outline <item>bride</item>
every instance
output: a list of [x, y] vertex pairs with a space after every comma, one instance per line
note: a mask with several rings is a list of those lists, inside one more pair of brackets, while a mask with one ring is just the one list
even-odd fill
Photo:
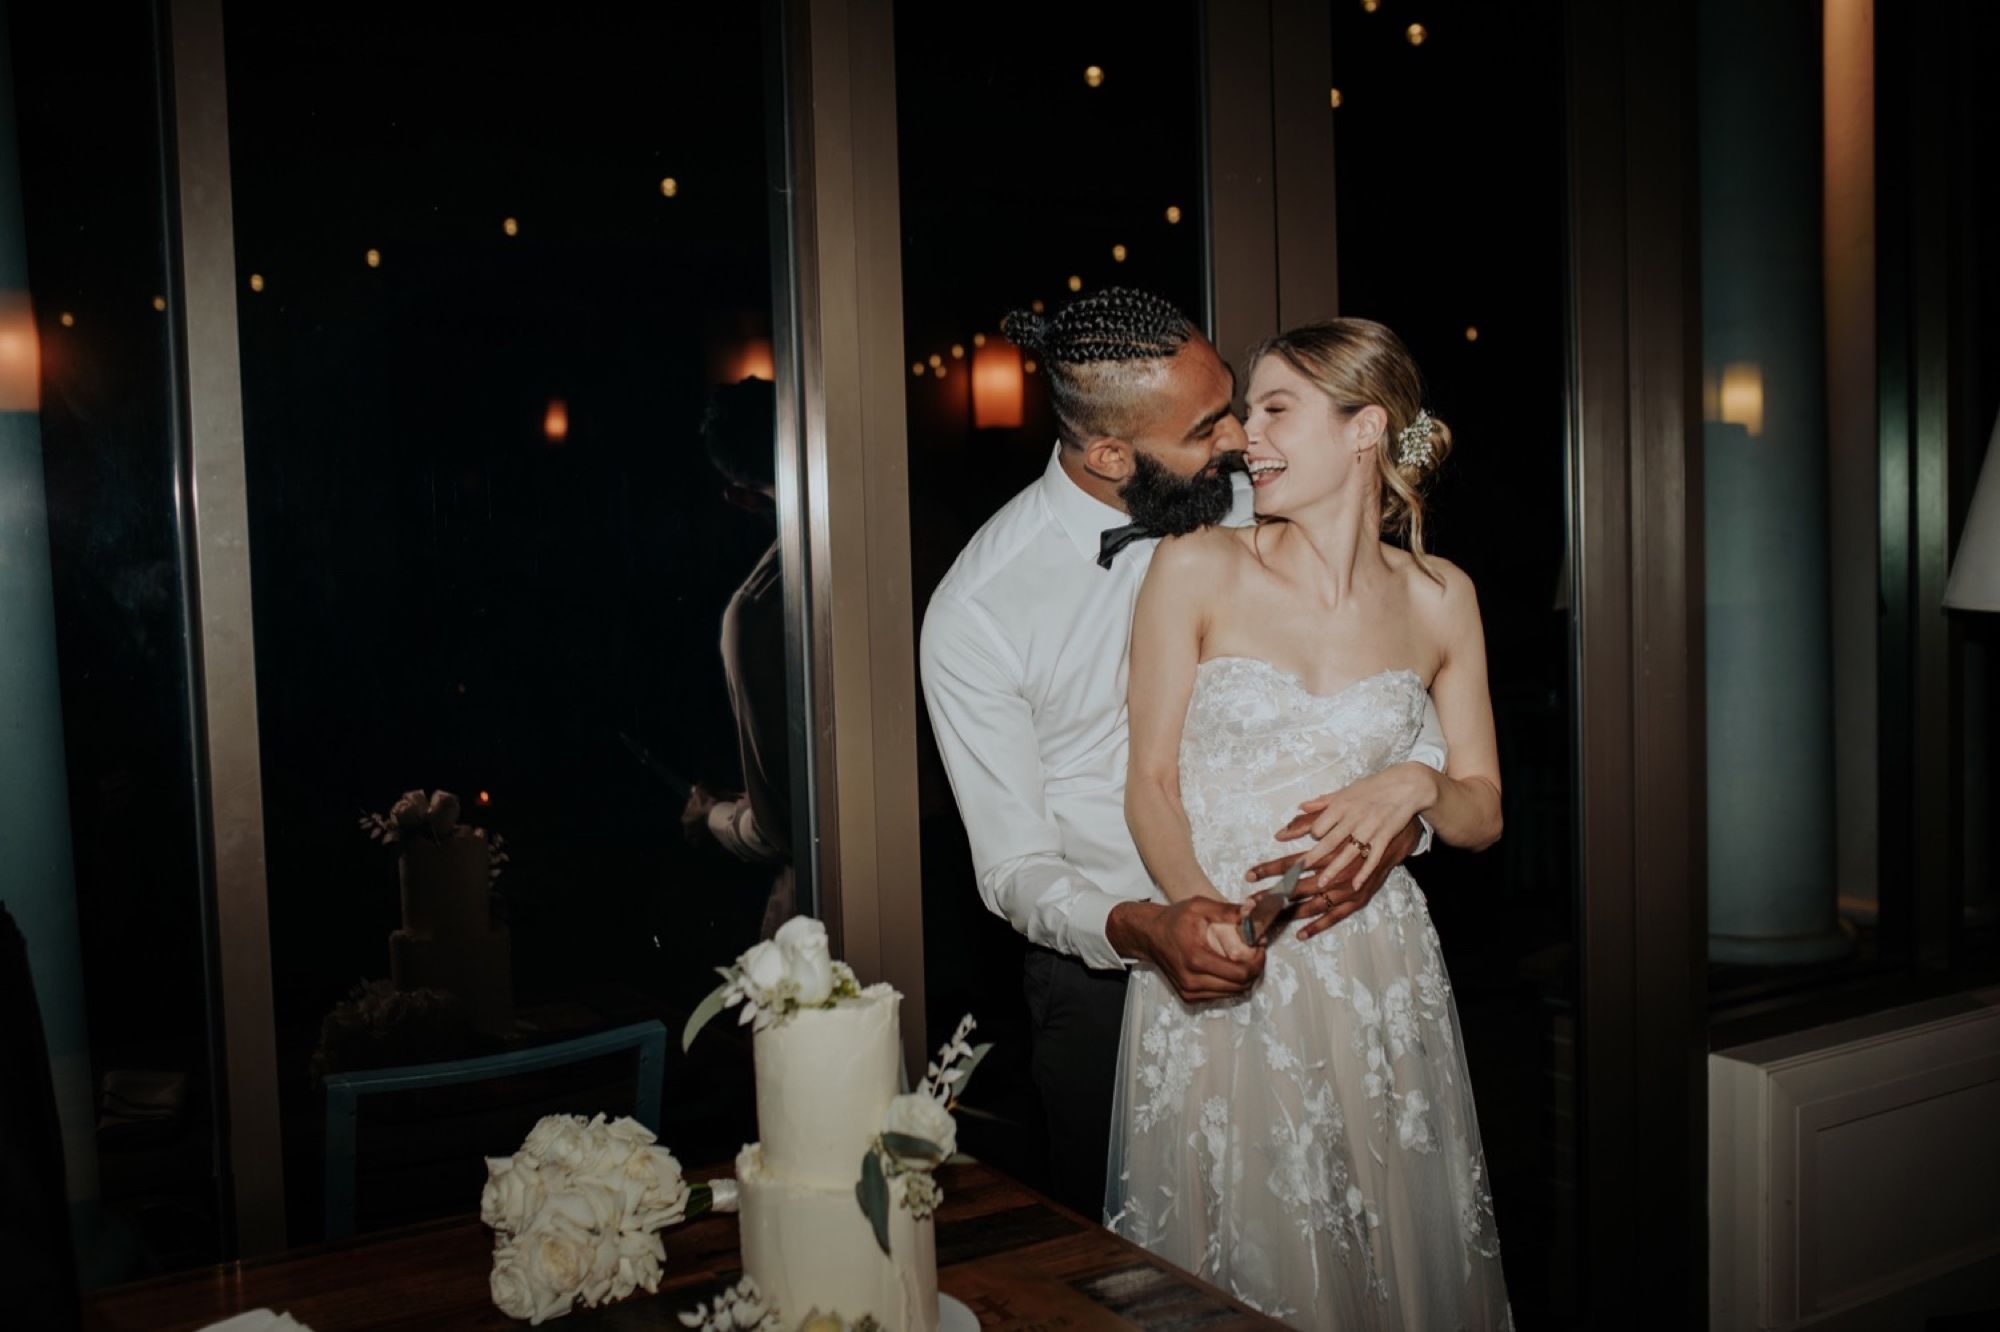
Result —
[[[1395, 833], [1420, 814], [1447, 843], [1481, 849], [1501, 833], [1500, 783], [1479, 613], [1469, 578], [1422, 548], [1422, 487], [1450, 447], [1450, 431], [1424, 411], [1417, 366], [1391, 330], [1363, 319], [1337, 319], [1279, 336], [1254, 354], [1246, 425], [1259, 526], [1209, 529], [1161, 545], [1139, 596], [1131, 656], [1127, 817], [1149, 874], [1169, 901], [1200, 895], [1245, 902], [1274, 827], [1311, 824], [1306, 863], [1325, 874], [1360, 859], [1364, 878]], [[1332, 1329], [1487, 1329], [1512, 1327], [1466, 1061], [1437, 937], [1417, 883], [1398, 867], [1367, 907], [1316, 936], [1313, 926], [1270, 934], [1262, 981], [1247, 997], [1187, 1006], [1155, 971], [1136, 969], [1128, 987], [1106, 1206], [1111, 1228], [1293, 1326]], [[1408, 761], [1429, 691], [1450, 747], [1446, 772]], [[1243, 939], [1217, 936], [1216, 945], [1247, 952]]]

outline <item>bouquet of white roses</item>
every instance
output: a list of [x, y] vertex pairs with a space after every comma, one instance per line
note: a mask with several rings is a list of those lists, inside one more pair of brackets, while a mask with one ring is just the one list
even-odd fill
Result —
[[489, 1178], [481, 1196], [481, 1219], [497, 1233], [490, 1287], [495, 1304], [507, 1315], [537, 1323], [567, 1314], [580, 1297], [588, 1307], [626, 1297], [635, 1290], [658, 1291], [665, 1254], [660, 1229], [711, 1209], [733, 1209], [734, 1184], [686, 1184], [678, 1160], [643, 1126], [628, 1117], [609, 1121], [601, 1114], [587, 1121], [581, 1116], [556, 1115], [542, 1118], [514, 1156], [487, 1159]]
[[858, 979], [846, 963], [833, 960], [824, 923], [802, 915], [783, 924], [772, 940], [760, 942], [740, 956], [734, 965], [717, 969], [724, 982], [701, 1002], [685, 1026], [682, 1046], [689, 1047], [701, 1029], [725, 1008], [740, 1008], [739, 1024], [752, 1024], [758, 1032], [783, 1024], [802, 1008], [827, 1008], [860, 995]]

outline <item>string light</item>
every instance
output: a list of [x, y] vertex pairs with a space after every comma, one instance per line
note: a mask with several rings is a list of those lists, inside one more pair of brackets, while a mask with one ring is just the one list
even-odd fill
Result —
[[950, 348], [950, 355], [955, 360], [962, 360], [965, 354], [965, 350], [963, 344], [953, 344]]
[[1083, 282], [1080, 276], [1076, 275], [1071, 275], [1067, 280], [1068, 289], [1073, 292], [1079, 292], [1083, 286]]
[[1420, 46], [1424, 44], [1428, 36], [1426, 27], [1420, 23], [1412, 23], [1406, 30], [1406, 38], [1412, 46]]
[[1362, 7], [1365, 12], [1370, 13], [1376, 12], [1379, 8], [1380, 0], [1362, 0]]
[[912, 363], [911, 368], [913, 376], [921, 378], [927, 368], [922, 361]]
[[986, 346], [987, 337], [983, 332], [974, 333], [972, 341], [975, 348]]
[[941, 364], [934, 367], [934, 373], [936, 377], [941, 380], [947, 377], [948, 373], [948, 368]]
[[59, 317], [59, 321], [64, 328], [74, 327], [75, 323], [75, 317], [72, 312], [66, 311], [62, 311]]
[[1343, 99], [1341, 91], [1337, 87], [1330, 89], [1330, 107], [1337, 110], [1342, 104]]
[[678, 183], [675, 177], [664, 177], [660, 183], [660, 193], [667, 198], [673, 198], [677, 196], [678, 190]]
[[491, 797], [488, 791], [482, 790], [477, 793], [477, 804], [481, 806], [490, 806], [491, 802]]
[[1085, 81], [1089, 87], [1094, 88], [1101, 86], [1104, 80], [1104, 72], [1100, 66], [1092, 65], [1087, 67], [1084, 73]]
[[1023, 368], [1025, 372], [1029, 374], [1034, 374], [1037, 370], [1037, 362], [1032, 359], [1024, 360]]
[[1127, 248], [1122, 244], [1114, 244], [1111, 253], [1115, 262], [1123, 263], [1127, 258]]
[[928, 359], [929, 366], [935, 369], [942, 365], [942, 358], [939, 354], [933, 353]]
[[1480, 334], [1478, 327], [1475, 325], [1468, 325], [1464, 331], [1465, 340], [1469, 342], [1474, 342], [1478, 341]]
[[168, 306], [163, 296], [157, 295], [152, 299], [152, 306], [155, 311], [160, 312], [164, 312]]
[[381, 255], [379, 249], [371, 248], [366, 251], [365, 259], [368, 267], [373, 268], [379, 268], [381, 264]]
[[515, 217], [510, 216], [503, 219], [502, 227], [505, 234], [510, 237], [518, 235], [519, 229], [519, 223]]
[[1165, 211], [1166, 221], [1170, 224], [1178, 224], [1182, 218], [1182, 211], [1178, 205], [1169, 205]]
[[252, 291], [261, 293], [265, 288], [265, 280], [261, 274], [254, 273], [249, 276], [248, 285]]
[[1045, 309], [1044, 301], [1036, 299], [1031, 302], [1031, 311], [1038, 314], [1043, 313]]

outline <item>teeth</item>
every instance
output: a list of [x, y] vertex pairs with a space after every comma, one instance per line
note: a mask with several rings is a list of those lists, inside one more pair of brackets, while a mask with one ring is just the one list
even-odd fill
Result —
[[1273, 472], [1285, 470], [1286, 464], [1273, 460], [1261, 460], [1252, 462], [1248, 466], [1248, 471], [1253, 477]]

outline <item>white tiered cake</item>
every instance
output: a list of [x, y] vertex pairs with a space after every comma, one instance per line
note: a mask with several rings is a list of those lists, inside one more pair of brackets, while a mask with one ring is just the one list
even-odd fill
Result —
[[889, 1253], [884, 1255], [867, 1215], [857, 1203], [856, 1180], [883, 1127], [897, 1089], [900, 1064], [899, 994], [887, 985], [875, 985], [829, 1007], [799, 1009], [783, 1023], [758, 1032], [754, 1039], [759, 1142], [744, 1147], [737, 1160], [743, 1268], [773, 1306], [785, 1312], [788, 1327], [811, 1311], [838, 1315], [849, 1324], [870, 1315], [885, 1328], [932, 1332], [940, 1325], [933, 1221], [904, 1205], [910, 1176], [889, 1179]]

